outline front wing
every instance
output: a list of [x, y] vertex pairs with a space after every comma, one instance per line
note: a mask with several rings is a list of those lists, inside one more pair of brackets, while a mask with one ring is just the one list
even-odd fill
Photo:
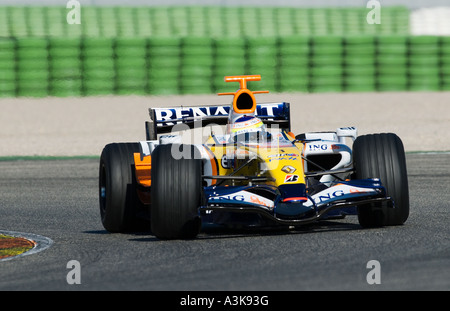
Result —
[[[221, 217], [217, 218], [217, 214], [254, 214], [270, 223], [288, 225], [301, 225], [332, 217], [356, 214], [356, 207], [373, 206], [386, 206], [394, 208], [394, 203], [390, 197], [386, 196], [386, 192], [379, 179], [366, 179], [362, 180], [356, 180], [336, 182], [322, 190], [313, 192], [307, 195], [307, 200], [284, 202], [282, 195], [275, 186], [265, 185], [222, 187], [218, 186], [204, 187], [204, 205], [200, 207], [200, 213], [205, 222], [216, 223], [215, 219], [220, 219], [220, 224], [226, 224], [228, 218]], [[243, 219], [253, 219], [244, 217]]]

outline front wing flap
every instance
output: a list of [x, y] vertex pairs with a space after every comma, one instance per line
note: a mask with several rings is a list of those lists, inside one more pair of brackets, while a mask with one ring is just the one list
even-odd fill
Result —
[[343, 214], [354, 214], [354, 207], [377, 203], [385, 204], [389, 207], [395, 207], [392, 199], [386, 195], [386, 191], [378, 179], [356, 180], [335, 182], [322, 190], [316, 190], [306, 196], [306, 200], [284, 202], [282, 193], [274, 186], [266, 185], [223, 187], [205, 187], [205, 205], [200, 207], [200, 212], [207, 214], [214, 212], [243, 213], [255, 213], [278, 224], [297, 225], [308, 223], [327, 218], [331, 214], [337, 210], [342, 210]]

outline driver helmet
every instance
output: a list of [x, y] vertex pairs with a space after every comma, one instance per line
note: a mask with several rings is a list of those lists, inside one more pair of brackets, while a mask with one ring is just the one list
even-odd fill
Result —
[[266, 130], [265, 126], [261, 119], [253, 116], [241, 116], [236, 119], [229, 127], [230, 135], [232, 141], [235, 142], [247, 143], [252, 142], [257, 142], [269, 139], [270, 135]]

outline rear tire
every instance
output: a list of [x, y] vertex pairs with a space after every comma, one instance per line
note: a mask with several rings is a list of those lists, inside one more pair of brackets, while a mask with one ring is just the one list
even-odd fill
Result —
[[102, 152], [100, 160], [99, 177], [99, 195], [101, 220], [104, 227], [107, 231], [115, 233], [121, 233], [135, 231], [150, 231], [150, 222], [138, 216], [144, 216], [147, 211], [145, 206], [138, 197], [137, 190], [138, 185], [135, 176], [135, 170], [133, 153], [139, 152], [139, 143], [113, 143], [105, 146]]
[[[201, 222], [198, 213], [198, 209], [201, 205], [202, 189], [202, 161], [196, 147], [191, 145], [166, 144], [157, 146], [152, 153], [152, 169], [151, 173], [152, 187], [151, 186], [152, 210], [151, 224], [153, 233], [157, 238], [164, 239], [188, 239], [196, 237], [200, 230]], [[176, 159], [172, 156], [172, 148], [180, 148], [188, 148], [190, 156], [190, 160], [186, 158]]]
[[358, 220], [362, 227], [375, 227], [395, 225], [401, 225], [406, 221], [409, 215], [409, 196], [407, 174], [405, 153], [402, 141], [396, 134], [389, 133], [358, 136], [353, 145], [353, 160], [356, 179], [379, 178], [387, 193], [394, 201], [394, 208], [390, 208], [386, 206], [374, 206], [376, 205], [358, 207]]

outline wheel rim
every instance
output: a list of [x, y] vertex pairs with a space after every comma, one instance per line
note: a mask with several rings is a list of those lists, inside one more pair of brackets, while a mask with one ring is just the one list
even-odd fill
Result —
[[107, 197], [106, 176], [106, 172], [105, 165], [102, 163], [101, 165], [99, 183], [99, 192], [100, 208], [101, 218], [103, 222], [106, 214], [106, 203]]

